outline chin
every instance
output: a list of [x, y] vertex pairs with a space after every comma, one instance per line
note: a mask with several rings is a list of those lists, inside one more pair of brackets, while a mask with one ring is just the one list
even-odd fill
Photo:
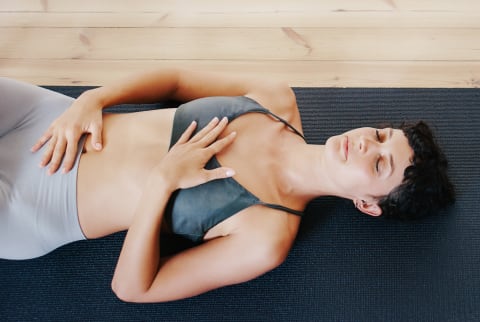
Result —
[[336, 135], [338, 136], [332, 136], [327, 139], [325, 143], [325, 147], [326, 146], [338, 145], [340, 140], [341, 135]]
[[328, 157], [329, 159], [338, 160], [341, 152], [341, 147], [340, 147], [342, 136], [333, 136], [329, 138], [328, 138], [326, 142], [325, 143], [325, 153]]

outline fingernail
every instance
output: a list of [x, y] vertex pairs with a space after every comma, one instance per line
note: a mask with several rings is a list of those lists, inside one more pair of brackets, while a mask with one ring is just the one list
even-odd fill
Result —
[[100, 150], [102, 147], [103, 146], [99, 143], [96, 143], [95, 146], [96, 149]]
[[230, 169], [231, 170], [227, 170], [226, 172], [226, 176], [228, 177], [231, 177], [235, 175], [235, 171]]

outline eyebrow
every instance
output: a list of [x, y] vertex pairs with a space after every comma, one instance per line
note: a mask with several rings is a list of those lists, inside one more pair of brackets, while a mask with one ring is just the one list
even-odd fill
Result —
[[[389, 160], [391, 171], [389, 176], [390, 176], [394, 173], [395, 167], [392, 153], [390, 153]], [[391, 139], [393, 135], [393, 129], [391, 128], [390, 127], [388, 135], [388, 139]]]

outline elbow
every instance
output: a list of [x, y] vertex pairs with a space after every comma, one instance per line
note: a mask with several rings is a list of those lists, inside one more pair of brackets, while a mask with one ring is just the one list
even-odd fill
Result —
[[132, 302], [133, 296], [128, 292], [128, 288], [124, 286], [121, 285], [117, 280], [113, 279], [111, 284], [111, 288], [113, 292], [117, 298], [124, 302]]
[[144, 302], [143, 297], [143, 293], [138, 291], [133, 290], [132, 288], [128, 286], [118, 282], [118, 281], [114, 279], [111, 284], [111, 288], [116, 297], [120, 300], [124, 302], [131, 303], [140, 303]]

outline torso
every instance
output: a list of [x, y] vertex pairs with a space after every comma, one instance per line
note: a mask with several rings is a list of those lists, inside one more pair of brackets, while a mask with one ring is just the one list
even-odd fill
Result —
[[[168, 152], [175, 109], [163, 109], [131, 114], [115, 114], [105, 115], [103, 132], [104, 148], [101, 153], [91, 150], [89, 137], [85, 145], [86, 152], [81, 157], [78, 175], [78, 209], [81, 226], [87, 237], [91, 238], [103, 236], [118, 231], [127, 229], [141, 194], [143, 184], [152, 167]], [[243, 115], [230, 123], [223, 135], [235, 130], [238, 134], [233, 144], [216, 157], [219, 162], [236, 170], [235, 180], [263, 201], [278, 204], [295, 209], [304, 209], [304, 201], [288, 198], [284, 190], [282, 161], [291, 144], [302, 144], [303, 140], [285, 127], [283, 123], [273, 120], [267, 115], [253, 113]], [[275, 227], [294, 235], [300, 221], [299, 217], [276, 210], [268, 209], [262, 206], [253, 206], [244, 210], [211, 228], [205, 236], [205, 240], [227, 235], [251, 224]], [[258, 216], [259, 210], [263, 215]]]

